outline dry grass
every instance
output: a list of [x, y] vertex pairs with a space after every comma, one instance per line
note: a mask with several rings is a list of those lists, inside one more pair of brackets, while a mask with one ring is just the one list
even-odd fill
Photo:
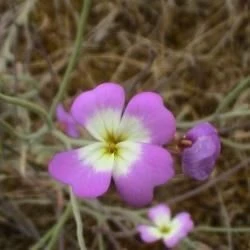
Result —
[[[143, 90], [157, 91], [164, 97], [166, 104], [177, 116], [179, 133], [183, 133], [190, 123], [214, 114], [217, 108], [232, 89], [250, 75], [250, 19], [249, 2], [242, 0], [235, 1], [227, 0], [210, 1], [206, 0], [157, 0], [94, 0], [92, 6], [85, 39], [78, 63], [73, 72], [64, 100], [64, 105], [69, 105], [72, 99], [77, 93], [93, 87], [100, 82], [113, 81], [121, 83], [126, 89], [129, 96]], [[37, 104], [48, 110], [60, 84], [73, 48], [82, 1], [56, 0], [35, 0], [0, 2], [1, 19], [0, 24], [0, 92], [9, 95], [19, 97]], [[68, 192], [48, 177], [47, 168], [48, 161], [53, 154], [64, 148], [63, 144], [48, 133], [42, 135], [33, 140], [23, 140], [0, 127], [1, 145], [0, 167], [0, 249], [25, 250], [37, 242], [54, 224], [60, 217], [68, 200]], [[250, 106], [250, 93], [248, 88], [239, 94], [221, 111], [222, 115], [211, 118], [218, 128], [224, 141], [223, 150], [214, 173], [207, 183], [198, 183], [182, 176], [179, 171], [175, 179], [165, 186], [158, 188], [154, 203], [168, 201], [175, 212], [187, 209], [192, 215], [197, 225], [205, 225], [213, 227], [250, 227], [250, 177], [249, 168], [250, 132], [249, 113], [245, 114]], [[90, 249], [100, 249], [100, 239], [104, 240], [105, 249], [139, 249], [162, 249], [162, 244], [144, 245], [131, 230], [133, 222], [132, 208], [126, 207], [112, 190], [102, 198], [100, 202], [83, 202], [81, 207], [86, 241]], [[197, 243], [195, 249], [250, 249], [249, 233], [212, 233], [196, 231], [189, 238]], [[27, 110], [1, 101], [0, 112], [0, 121], [6, 121], [13, 126], [18, 134], [27, 135], [38, 130], [45, 123], [42, 118]], [[76, 240], [74, 219], [70, 217], [61, 233], [55, 249], [78, 249]], [[230, 116], [233, 110], [241, 111], [238, 116]], [[100, 215], [105, 214], [104, 224], [101, 223]], [[187, 249], [184, 245], [177, 249]]]

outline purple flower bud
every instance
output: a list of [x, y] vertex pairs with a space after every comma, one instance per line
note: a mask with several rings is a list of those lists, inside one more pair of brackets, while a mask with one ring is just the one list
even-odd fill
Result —
[[189, 176], [197, 180], [203, 180], [207, 179], [212, 172], [215, 165], [216, 160], [220, 154], [221, 146], [219, 137], [217, 131], [214, 126], [207, 122], [205, 122], [197, 125], [188, 131], [185, 136], [185, 139], [192, 141], [192, 146], [184, 149], [182, 153], [182, 167], [184, 174]]
[[65, 130], [66, 134], [74, 138], [76, 138], [80, 136], [80, 133], [77, 128], [77, 124], [75, 120], [74, 119], [71, 114], [66, 111], [65, 110], [62, 104], [59, 104], [56, 109], [56, 117], [59, 123], [60, 122], [62, 124]]

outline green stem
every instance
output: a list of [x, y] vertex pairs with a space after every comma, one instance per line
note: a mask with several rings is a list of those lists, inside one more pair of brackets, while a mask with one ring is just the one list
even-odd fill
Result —
[[87, 250], [84, 239], [83, 234], [83, 226], [78, 203], [75, 197], [71, 188], [70, 189], [70, 198], [73, 211], [77, 228], [77, 237], [79, 246], [81, 250]]
[[71, 146], [69, 141], [68, 140], [67, 136], [66, 136], [62, 133], [60, 131], [54, 130], [53, 132], [52, 130], [52, 135], [53, 135], [63, 143], [66, 149], [71, 149]]
[[215, 114], [218, 114], [222, 112], [222, 111], [233, 103], [236, 97], [237, 98], [246, 88], [250, 87], [250, 77], [246, 77], [248, 78], [243, 79], [240, 83], [236, 85], [236, 87], [231, 90], [223, 100], [220, 104], [216, 110]]
[[35, 132], [34, 132], [31, 134], [27, 135], [27, 138], [30, 140], [36, 140], [43, 135], [48, 132], [48, 128], [44, 125], [42, 127]]
[[71, 74], [77, 62], [77, 59], [79, 55], [83, 40], [83, 35], [86, 29], [87, 20], [90, 10], [91, 0], [84, 0], [83, 6], [80, 17], [78, 25], [77, 33], [73, 51], [71, 56], [65, 73], [61, 83], [58, 91], [52, 103], [51, 108], [49, 112], [49, 117], [53, 117], [56, 107], [61, 100], [67, 88], [67, 86], [69, 82]]
[[105, 250], [104, 239], [103, 240], [103, 235], [99, 233], [97, 236], [98, 243], [99, 249], [100, 250]]
[[197, 245], [192, 240], [187, 237], [181, 241], [185, 244], [186, 248], [186, 249], [190, 249], [195, 250], [197, 249]]
[[112, 213], [112, 215], [116, 214], [120, 214], [125, 216], [125, 217], [133, 222], [133, 223], [138, 224], [147, 224], [149, 223], [148, 219], [146, 219], [144, 218], [145, 214], [147, 211], [146, 209], [140, 209], [140, 211], [128, 210], [126, 210], [120, 207], [117, 207], [105, 205], [104, 207], [103, 205], [104, 211], [104, 212], [107, 211]]
[[92, 217], [97, 219], [99, 220], [103, 219], [107, 217], [106, 215], [100, 212], [100, 213], [94, 210], [95, 209], [88, 208], [84, 203], [83, 206], [80, 207], [80, 210], [84, 213], [91, 215]]
[[11, 48], [12, 48], [14, 42], [16, 41], [18, 32], [18, 27], [22, 26], [27, 25], [28, 17], [30, 13], [34, 7], [37, 1], [38, 0], [26, 0], [26, 1], [23, 5], [23, 6], [19, 11], [18, 17], [17, 17], [15, 21], [8, 29], [8, 33], [3, 45], [0, 47], [2, 48], [0, 54], [1, 54], [0, 61], [0, 71], [3, 72], [5, 71], [7, 62], [9, 60], [13, 61], [14, 57], [11, 52]]
[[222, 143], [227, 146], [234, 148], [238, 150], [250, 150], [250, 144], [248, 143], [249, 144], [245, 143], [241, 143], [235, 142], [229, 139], [227, 139], [221, 138]]
[[[103, 235], [101, 232], [98, 232], [97, 234], [97, 238], [99, 249], [100, 250], [105, 250], [105, 247]], [[103, 219], [98, 219], [98, 227], [101, 228], [106, 221]]]
[[47, 242], [50, 237], [51, 237], [51, 239], [46, 248], [46, 250], [50, 250], [53, 249], [60, 232], [63, 226], [66, 222], [70, 215], [72, 211], [71, 209], [71, 205], [69, 202], [68, 204], [62, 215], [59, 220], [57, 224], [55, 225], [49, 230], [47, 232], [35, 245], [30, 248], [30, 250], [37, 250], [41, 249], [43, 245]]
[[246, 228], [248, 227], [231, 228], [221, 227], [216, 227], [202, 226], [198, 226], [195, 230], [195, 232], [203, 232], [220, 233], [229, 233], [227, 232], [234, 233], [250, 233], [250, 227]]
[[187, 122], [178, 122], [177, 124], [177, 128], [182, 129], [190, 128], [198, 123], [203, 122], [212, 122], [216, 120], [222, 120], [239, 117], [242, 116], [242, 117], [249, 116], [250, 114], [250, 110], [248, 109], [241, 109], [237, 110], [232, 110], [232, 111], [221, 114], [216, 115], [214, 114], [211, 115], [199, 120]]
[[54, 226], [48, 230], [45, 235], [41, 238], [40, 239], [37, 243], [30, 248], [30, 250], [37, 250], [41, 249], [44, 245], [49, 239], [53, 233], [53, 232], [55, 228], [55, 226]]
[[32, 140], [36, 139], [41, 136], [47, 132], [47, 127], [45, 126], [42, 127], [37, 131], [29, 135], [21, 134], [15, 131], [17, 130], [14, 128], [6, 122], [4, 120], [0, 120], [0, 127], [3, 127], [9, 134], [13, 135], [18, 138], [22, 140]]
[[5, 130], [10, 134], [15, 136], [16, 137], [17, 137], [22, 140], [27, 140], [27, 137], [25, 135], [19, 134], [19, 133], [15, 131], [17, 130], [13, 128], [13, 127], [3, 120], [0, 120], [0, 127], [1, 127]]
[[207, 121], [211, 122], [216, 120], [217, 121], [229, 118], [232, 118], [240, 116], [245, 116], [250, 115], [250, 110], [248, 109], [238, 110], [234, 110], [230, 112], [222, 113], [227, 107], [231, 105], [240, 94], [246, 89], [250, 87], [250, 77], [246, 77], [248, 78], [243, 79], [240, 83], [236, 85], [236, 87], [231, 90], [223, 100], [217, 108], [215, 112], [211, 115], [204, 118], [203, 119], [192, 122], [178, 122], [177, 127], [178, 128], [189, 128], [193, 126], [198, 123]]
[[51, 250], [53, 249], [56, 242], [63, 227], [70, 215], [72, 211], [72, 208], [70, 203], [68, 203], [66, 208], [64, 212], [60, 218], [60, 219], [53, 230], [52, 236], [50, 242], [49, 241], [47, 248], [46, 246], [46, 250]]
[[67, 136], [58, 130], [54, 130], [53, 132], [52, 130], [52, 134], [58, 139], [63, 142], [67, 149], [70, 149], [72, 144], [72, 146], [80, 146], [82, 146], [80, 147], [87, 145], [91, 143], [93, 143], [93, 141], [91, 141], [80, 139], [74, 139]]
[[49, 128], [53, 128], [51, 127], [53, 126], [51, 121], [45, 110], [39, 106], [33, 103], [29, 102], [17, 97], [8, 96], [1, 93], [0, 94], [0, 100], [5, 101], [5, 102], [19, 106], [20, 106], [36, 113], [41, 116], [45, 119], [47, 123]]

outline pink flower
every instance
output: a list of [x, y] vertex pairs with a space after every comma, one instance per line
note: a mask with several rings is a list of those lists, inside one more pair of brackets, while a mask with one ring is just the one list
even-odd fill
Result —
[[80, 136], [80, 134], [77, 128], [77, 124], [72, 115], [65, 111], [65, 110], [62, 104], [59, 104], [56, 109], [56, 117], [58, 121], [62, 124], [65, 129], [65, 132], [70, 136], [76, 138]]
[[184, 138], [192, 141], [192, 146], [187, 148], [183, 150], [182, 157], [182, 167], [184, 174], [185, 174], [197, 180], [204, 180], [208, 178], [214, 169], [215, 163], [220, 153], [221, 148], [220, 139], [218, 135], [217, 131], [214, 126], [207, 122], [202, 123], [198, 124], [188, 131]]
[[150, 209], [149, 208], [148, 217], [152, 221], [152, 225], [138, 225], [137, 229], [143, 242], [149, 243], [154, 242], [159, 240], [163, 240], [165, 246], [171, 248], [177, 245], [182, 239], [186, 237], [188, 233], [192, 231], [194, 227], [194, 225], [189, 213], [185, 212], [178, 213], [172, 220], [171, 217], [171, 212], [169, 207], [163, 204], [160, 204]]
[[59, 153], [55, 155], [49, 164], [49, 172], [52, 177], [61, 182], [69, 185], [73, 188], [73, 192], [79, 197], [86, 198], [94, 198], [102, 195], [108, 190], [112, 178], [122, 198], [131, 205], [140, 206], [150, 203], [153, 197], [153, 191], [154, 187], [166, 183], [174, 174], [173, 163], [172, 158], [168, 151], [160, 147], [164, 144], [169, 142], [174, 136], [176, 128], [175, 120], [171, 112], [165, 108], [162, 99], [158, 94], [150, 92], [146, 92], [138, 94], [131, 99], [126, 108], [124, 108], [125, 102], [125, 96], [124, 89], [116, 83], [103, 83], [92, 90], [83, 93], [77, 97], [73, 103], [70, 113], [77, 123], [88, 131], [93, 136], [93, 142], [88, 145], [81, 148]]

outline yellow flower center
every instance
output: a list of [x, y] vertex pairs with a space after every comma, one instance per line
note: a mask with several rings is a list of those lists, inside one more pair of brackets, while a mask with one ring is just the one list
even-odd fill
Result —
[[116, 144], [112, 143], [108, 143], [106, 148], [106, 152], [110, 154], [117, 154], [118, 150], [118, 148]]
[[168, 226], [164, 226], [160, 228], [161, 233], [164, 234], [168, 234], [171, 230], [172, 229]]
[[107, 152], [105, 153], [117, 155], [119, 154], [119, 148], [118, 144], [126, 140], [126, 137], [124, 135], [120, 134], [116, 135], [113, 133], [107, 133], [107, 137], [105, 138], [106, 144], [105, 150]]

